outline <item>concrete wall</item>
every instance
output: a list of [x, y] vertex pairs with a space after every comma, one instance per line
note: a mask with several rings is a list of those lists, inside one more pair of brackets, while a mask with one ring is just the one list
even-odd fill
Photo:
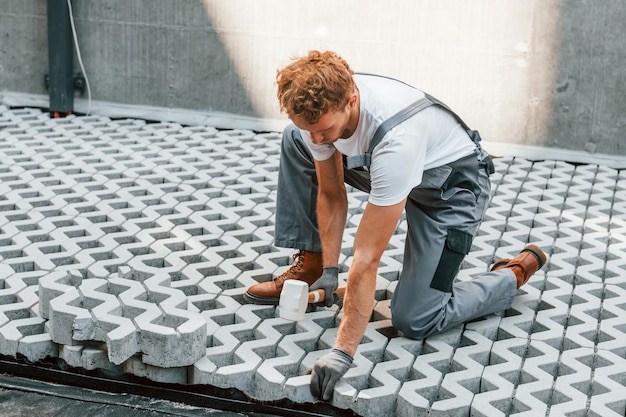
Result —
[[[381, 73], [398, 77], [435, 95], [458, 110], [469, 123], [480, 130], [486, 141], [541, 146], [626, 156], [622, 130], [626, 122], [625, 73], [626, 47], [621, 30], [626, 17], [626, 2], [619, 0], [592, 1], [576, 0], [397, 0], [393, 1], [355, 0], [309, 2], [281, 0], [74, 0], [74, 11], [81, 50], [95, 100], [111, 102], [224, 112], [267, 118], [280, 118], [273, 83], [276, 68], [288, 62], [289, 57], [314, 49], [334, 49], [343, 55], [356, 70]], [[0, 90], [46, 94], [42, 79], [47, 70], [46, 6], [44, 0], [0, 0]]]

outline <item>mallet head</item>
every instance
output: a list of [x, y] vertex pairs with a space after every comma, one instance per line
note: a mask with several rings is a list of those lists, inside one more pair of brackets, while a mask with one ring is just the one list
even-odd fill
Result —
[[280, 295], [278, 310], [279, 309], [279, 317], [289, 320], [298, 321], [303, 320], [308, 304], [308, 285], [306, 282], [297, 280], [286, 280]]

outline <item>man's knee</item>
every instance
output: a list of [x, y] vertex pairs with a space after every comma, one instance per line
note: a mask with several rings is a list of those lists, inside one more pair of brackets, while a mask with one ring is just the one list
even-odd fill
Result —
[[411, 339], [420, 340], [424, 339], [435, 332], [433, 330], [437, 328], [435, 323], [437, 315], [435, 314], [429, 317], [421, 317], [417, 319], [406, 314], [406, 311], [395, 311], [392, 307], [392, 323], [395, 328], [402, 332], [403, 335]]

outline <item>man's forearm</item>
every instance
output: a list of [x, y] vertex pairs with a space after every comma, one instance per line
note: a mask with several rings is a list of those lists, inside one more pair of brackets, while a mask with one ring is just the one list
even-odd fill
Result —
[[347, 197], [339, 195], [332, 198], [321, 192], [318, 196], [317, 212], [318, 210], [318, 224], [322, 248], [323, 266], [334, 266], [338, 265], [339, 255], [341, 248], [343, 233], [345, 228], [347, 215]]
[[375, 297], [377, 271], [380, 260], [401, 215], [406, 200], [395, 205], [386, 207], [377, 206], [368, 203], [358, 228], [353, 247], [354, 254], [347, 281], [347, 287], [343, 305], [344, 313], [337, 338], [336, 346], [351, 355], [355, 354], [370, 318]]
[[318, 226], [320, 234], [322, 248], [323, 262], [324, 266], [337, 266], [342, 242], [343, 233], [346, 223], [348, 203], [347, 200], [347, 193], [344, 182], [342, 161], [341, 154], [336, 150], [334, 156], [326, 160], [315, 162], [318, 182], [317, 211]]
[[[376, 268], [359, 268], [354, 264], [352, 264], [348, 278], [348, 284], [346, 288], [343, 305], [343, 317], [339, 329], [335, 346], [354, 356], [364, 333], [372, 313], [373, 302], [375, 298], [376, 278]], [[357, 272], [360, 270], [364, 272]]]

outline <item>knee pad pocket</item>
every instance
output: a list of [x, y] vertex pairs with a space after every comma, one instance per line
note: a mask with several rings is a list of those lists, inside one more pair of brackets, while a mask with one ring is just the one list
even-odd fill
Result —
[[431, 282], [430, 287], [448, 293], [452, 292], [452, 285], [457, 274], [460, 268], [461, 263], [470, 250], [473, 238], [472, 234], [456, 229], [448, 229], [448, 232], [443, 250], [436, 270]]

